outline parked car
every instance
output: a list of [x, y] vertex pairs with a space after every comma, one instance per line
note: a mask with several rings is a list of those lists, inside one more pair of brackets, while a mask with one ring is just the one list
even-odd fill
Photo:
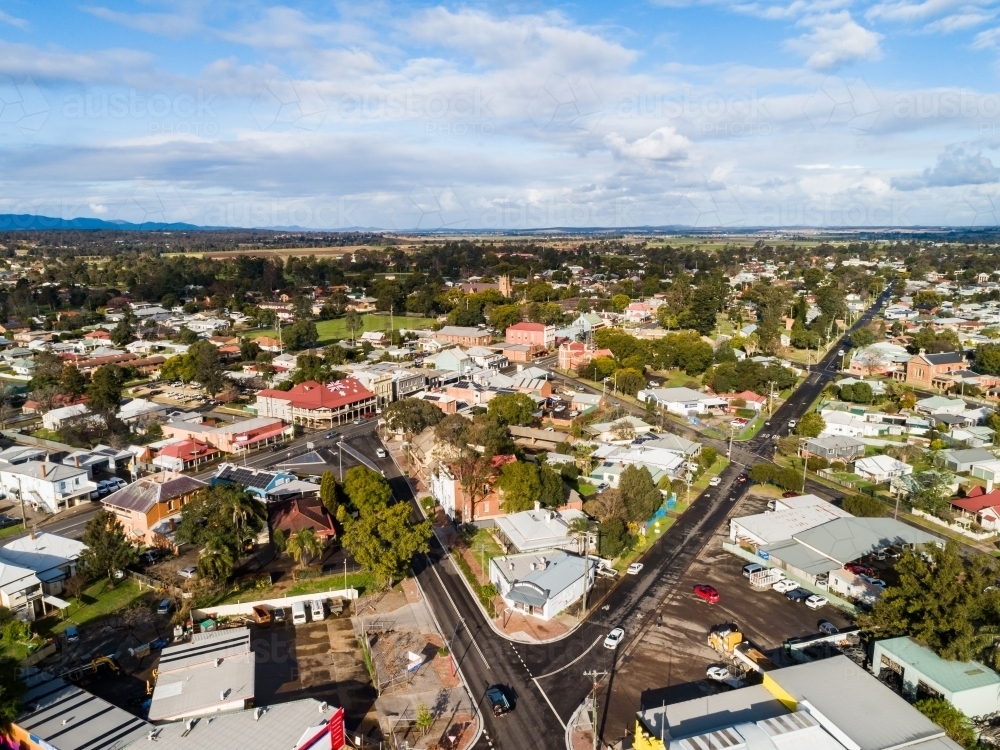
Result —
[[10, 526], [17, 525], [21, 523], [21, 519], [12, 516], [7, 514], [0, 514], [0, 528], [5, 528]]
[[383, 448], [379, 448], [377, 449], [376, 450], [376, 456], [379, 458], [386, 458], [386, 452]]
[[631, 575], [636, 575], [641, 572], [644, 566], [643, 563], [636, 562], [629, 565], [627, 569], [627, 573]]
[[782, 497], [787, 499], [788, 498], [799, 497], [800, 493], [792, 491], [787, 491], [782, 494]]
[[811, 609], [816, 610], [825, 606], [829, 600], [825, 597], [817, 595], [810, 595], [805, 601], [806, 606]]
[[785, 594], [798, 588], [798, 584], [794, 581], [786, 578], [776, 582], [772, 585], [772, 590], [782, 594]]
[[857, 575], [865, 577], [875, 577], [875, 571], [870, 567], [857, 563], [849, 563], [843, 567], [848, 571]]
[[364, 423], [364, 420], [359, 418], [360, 419], [355, 419], [353, 422], [354, 425], [360, 425]]
[[718, 592], [714, 587], [707, 585], [694, 585], [693, 590], [694, 594], [699, 598], [711, 604], [719, 603], [720, 599], [720, 596]]
[[834, 625], [828, 621], [822, 620], [818, 626], [820, 631], [825, 634], [830, 635], [839, 633], [839, 629]]
[[884, 589], [888, 587], [887, 583], [882, 579], [871, 576], [865, 574], [861, 574], [860, 578], [871, 585], [881, 589]]
[[610, 649], [616, 649], [620, 642], [624, 636], [625, 632], [621, 627], [615, 627], [604, 640], [604, 647]]
[[106, 480], [111, 491], [115, 491], [123, 488], [127, 486], [127, 482], [119, 477], [113, 477], [107, 480]]
[[64, 632], [67, 643], [73, 643], [79, 641], [79, 634], [78, 630], [76, 626], [71, 625], [66, 628]]
[[794, 429], [797, 425], [797, 420], [793, 419], [789, 419], [787, 424], [789, 428], [790, 429]]
[[714, 487], [721, 485], [721, 477], [716, 476], [709, 479], [709, 486]]
[[190, 579], [194, 579], [197, 574], [197, 568], [192, 566], [182, 568], [182, 569], [178, 571], [178, 575], [185, 578]]
[[97, 491], [100, 496], [106, 495], [110, 492], [110, 488], [109, 484], [106, 480], [102, 480], [97, 483]]
[[163, 599], [159, 604], [157, 608], [157, 615], [168, 615], [172, 609], [173, 605], [170, 599]]
[[331, 439], [337, 436], [339, 434], [335, 431], [330, 431], [325, 434], [324, 438], [327, 439]]
[[742, 571], [743, 577], [750, 578], [752, 574], [760, 571], [764, 569], [763, 565], [756, 563], [751, 563], [743, 566]]
[[795, 588], [785, 594], [786, 598], [795, 603], [800, 603], [806, 601], [812, 594], [808, 590], [801, 588]]
[[737, 480], [739, 483], [744, 484], [749, 480], [749, 475], [745, 472], [743, 472], [738, 475]]
[[286, 616], [284, 608], [278, 607], [272, 610], [272, 614], [273, 620], [276, 624], [285, 622]]
[[724, 681], [729, 680], [732, 676], [727, 667], [716, 665], [710, 665], [706, 671], [706, 678], [721, 682]]
[[155, 549], [149, 549], [140, 554], [140, 559], [143, 563], [150, 564], [156, 563], [164, 554], [163, 550]]

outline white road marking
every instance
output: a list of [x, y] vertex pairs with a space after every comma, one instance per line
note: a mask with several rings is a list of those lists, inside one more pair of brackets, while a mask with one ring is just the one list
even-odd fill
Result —
[[591, 646], [582, 653], [575, 659], [569, 663], [558, 669], [535, 678], [536, 680], [543, 679], [556, 674], [574, 665], [590, 652], [601, 640], [602, 636], [598, 636], [598, 637]]
[[564, 730], [565, 731], [567, 727], [565, 723], [559, 715], [551, 702], [545, 692], [538, 683], [536, 678], [532, 678], [532, 680], [550, 708]]
[[[464, 623], [464, 619], [459, 611], [448, 590], [441, 578], [435, 567], [431, 566], [431, 569], [445, 593], [447, 598], [458, 616]], [[486, 666], [490, 670], [490, 666], [481, 650], [471, 633], [469, 633], [471, 643], [474, 647]]]

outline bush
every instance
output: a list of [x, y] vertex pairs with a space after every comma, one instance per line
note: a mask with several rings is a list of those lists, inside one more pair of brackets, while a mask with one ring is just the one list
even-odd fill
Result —
[[842, 503], [842, 509], [854, 516], [861, 517], [881, 517], [885, 515], [886, 507], [880, 500], [866, 495], [852, 495], [845, 498]]
[[736, 414], [738, 417], [748, 419], [753, 419], [757, 417], [757, 412], [753, 409], [740, 408], [742, 409], [737, 409]]
[[579, 468], [574, 464], [563, 464], [560, 469], [561, 474], [566, 480], [573, 481], [578, 479], [580, 474]]
[[815, 472], [829, 467], [829, 461], [823, 457], [813, 456], [809, 456], [806, 461], [808, 470]]
[[13, 619], [4, 626], [3, 633], [3, 638], [8, 644], [19, 643], [24, 643], [30, 641], [32, 637], [31, 627], [29, 623], [18, 619]]

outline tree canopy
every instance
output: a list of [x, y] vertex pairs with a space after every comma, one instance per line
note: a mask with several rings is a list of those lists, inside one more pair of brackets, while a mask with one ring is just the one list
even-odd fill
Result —
[[409, 398], [400, 400], [390, 404], [383, 409], [382, 416], [389, 430], [415, 434], [422, 432], [425, 428], [434, 426], [441, 422], [445, 416], [440, 408], [425, 400]]
[[120, 405], [125, 381], [125, 374], [123, 370], [114, 364], [104, 364], [93, 373], [90, 385], [87, 390], [89, 407], [94, 410], [105, 412], [115, 412]]
[[533, 463], [525, 462], [511, 462], [503, 466], [496, 481], [496, 486], [503, 494], [503, 508], [506, 513], [513, 513], [531, 509], [536, 500], [540, 500], [541, 488], [541, 482], [538, 468]]
[[819, 413], [815, 411], [810, 411], [801, 418], [795, 429], [796, 433], [805, 437], [816, 437], [825, 429], [826, 425], [825, 421]]
[[392, 490], [387, 480], [380, 473], [363, 466], [356, 466], [349, 469], [344, 476], [344, 490], [353, 508], [362, 515], [374, 513], [378, 508], [387, 506], [392, 500]]
[[174, 536], [178, 542], [204, 545], [205, 551], [198, 560], [199, 571], [208, 577], [223, 581], [230, 576], [237, 562], [249, 549], [252, 542], [263, 529], [266, 522], [266, 512], [264, 505], [239, 485], [227, 485], [220, 484], [201, 489], [181, 511], [181, 521]]
[[102, 509], [90, 519], [85, 528], [82, 540], [86, 547], [80, 555], [81, 566], [87, 574], [94, 577], [107, 576], [113, 586], [116, 580], [115, 573], [121, 571], [137, 560], [137, 550], [128, 538], [122, 525], [115, 514]]
[[638, 523], [643, 523], [651, 518], [663, 501], [662, 495], [655, 485], [648, 468], [629, 465], [622, 472], [619, 479], [618, 489], [627, 513], [628, 520]]
[[537, 408], [535, 403], [528, 395], [521, 393], [501, 394], [491, 399], [488, 405], [488, 415], [507, 425], [527, 426], [533, 423], [533, 414]]

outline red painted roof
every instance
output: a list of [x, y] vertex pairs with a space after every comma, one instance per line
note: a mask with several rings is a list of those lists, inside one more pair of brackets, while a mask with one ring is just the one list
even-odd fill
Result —
[[353, 378], [348, 377], [329, 383], [321, 384], [314, 381], [307, 381], [296, 385], [287, 392], [270, 389], [259, 391], [258, 396], [287, 401], [297, 408], [313, 410], [323, 408], [337, 409], [349, 404], [375, 398], [374, 394]]
[[185, 440], [165, 446], [159, 451], [159, 455], [164, 456], [178, 458], [188, 461], [215, 453], [219, 453], [218, 449], [210, 445], [194, 440]]
[[520, 330], [529, 331], [544, 332], [546, 325], [539, 323], [525, 322], [521, 322], [508, 327], [506, 330]]
[[994, 490], [987, 493], [977, 486], [978, 492], [973, 490], [968, 497], [962, 498], [955, 498], [950, 501], [951, 505], [973, 513], [976, 513], [984, 509], [996, 506], [1000, 506], [1000, 490]]

